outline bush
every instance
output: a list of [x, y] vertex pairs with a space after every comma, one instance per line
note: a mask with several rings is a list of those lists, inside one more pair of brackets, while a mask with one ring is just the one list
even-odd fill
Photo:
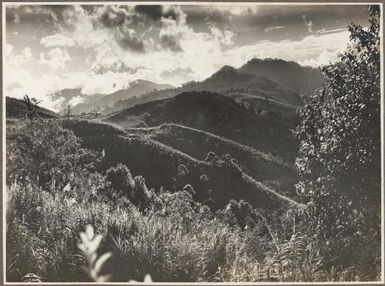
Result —
[[106, 180], [110, 182], [113, 189], [117, 191], [121, 191], [130, 196], [135, 186], [135, 183], [129, 170], [126, 165], [119, 163], [116, 167], [112, 167], [107, 170], [106, 173]]
[[115, 197], [115, 199], [122, 195], [128, 198], [131, 202], [142, 210], [147, 208], [149, 201], [152, 196], [147, 187], [145, 181], [144, 177], [140, 176], [133, 178], [129, 170], [126, 165], [120, 163], [115, 167], [110, 167], [106, 172], [106, 179], [109, 183], [110, 189], [110, 194], [112, 191], [112, 198]]
[[24, 124], [23, 126], [15, 130], [10, 137], [7, 147], [7, 183], [9, 184], [15, 180], [25, 180], [27, 179], [48, 189], [63, 189], [71, 178], [78, 175], [77, 173], [85, 169], [90, 171], [95, 170], [96, 164], [98, 163], [97, 154], [88, 150], [81, 148], [81, 141], [71, 131], [64, 129], [54, 120], [35, 120]]

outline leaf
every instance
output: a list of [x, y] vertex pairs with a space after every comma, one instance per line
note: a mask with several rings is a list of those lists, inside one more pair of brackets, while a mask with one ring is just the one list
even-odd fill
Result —
[[108, 252], [99, 257], [95, 263], [93, 270], [96, 275], [98, 275], [105, 262], [112, 256], [112, 253]]
[[80, 232], [80, 237], [83, 243], [86, 244], [89, 240], [85, 232]]
[[101, 275], [103, 276], [98, 276], [97, 278], [97, 282], [107, 282], [111, 280], [111, 275]]
[[100, 244], [103, 237], [101, 235], [97, 235], [93, 240], [89, 242], [87, 246], [88, 246], [88, 250], [90, 253], [94, 253], [98, 248]]
[[86, 235], [88, 236], [89, 240], [92, 240], [94, 237], [94, 230], [92, 226], [88, 224], [86, 227]]
[[146, 274], [144, 278], [144, 283], [149, 283], [153, 282], [150, 274]]

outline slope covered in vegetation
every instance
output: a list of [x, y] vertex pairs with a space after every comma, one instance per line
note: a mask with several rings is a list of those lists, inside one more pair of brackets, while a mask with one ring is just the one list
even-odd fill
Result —
[[[243, 175], [242, 163], [239, 158], [235, 161], [233, 153], [222, 153], [221, 147], [213, 152], [209, 148], [204, 157], [196, 157], [194, 153], [184, 149], [182, 145], [177, 146], [161, 140], [140, 134], [140, 130], [124, 130], [106, 124], [87, 121], [63, 120], [62, 125], [71, 130], [82, 139], [84, 146], [91, 149], [104, 152], [104, 157], [102, 161], [102, 168], [106, 169], [118, 163], [122, 163], [128, 166], [133, 173], [144, 175], [149, 186], [156, 188], [164, 187], [169, 190], [177, 191], [187, 185], [191, 185], [196, 192], [196, 199], [200, 201], [210, 200], [211, 206], [218, 208], [222, 207], [231, 199], [244, 199], [256, 207], [265, 208], [276, 208], [290, 201], [269, 192], [267, 186], [250, 183]], [[248, 147], [234, 144], [236, 142], [227, 141], [215, 136], [212, 140], [231, 146], [226, 151], [238, 150], [237, 154], [241, 155], [244, 151], [242, 158], [246, 160], [248, 154], [254, 156], [255, 163], [248, 157], [248, 163], [257, 168], [257, 160], [266, 166], [271, 165], [270, 169], [265, 169], [263, 174], [256, 173], [258, 179], [271, 180], [289, 180], [290, 175], [294, 176], [292, 168], [265, 155], [257, 152]], [[203, 135], [198, 131], [193, 131], [192, 135]], [[283, 171], [287, 172], [286, 177]]]
[[[28, 113], [30, 112], [27, 107], [23, 100], [18, 99], [10, 97], [6, 97], [6, 116], [8, 119], [13, 118], [24, 118], [28, 117]], [[36, 106], [35, 109], [36, 113], [42, 118], [54, 118], [58, 117], [58, 114], [50, 110], [40, 107]]]
[[155, 126], [165, 123], [174, 123], [210, 132], [252, 147], [257, 150], [267, 153], [271, 153], [284, 158], [287, 160], [292, 161], [296, 152], [296, 146], [295, 139], [290, 129], [294, 127], [284, 120], [269, 117], [262, 114], [257, 114], [238, 105], [230, 98], [217, 94], [206, 92], [190, 92], [183, 93], [173, 98], [155, 101], [140, 105], [127, 109], [108, 118], [107, 121], [124, 126], [130, 125], [133, 122], [140, 121], [149, 126]]
[[131, 134], [137, 134], [144, 138], [149, 138], [155, 140], [198, 159], [203, 160], [210, 151], [220, 155], [229, 154], [238, 160], [240, 166], [245, 173], [250, 175], [259, 181], [268, 181], [276, 183], [276, 187], [280, 186], [280, 189], [290, 196], [293, 196], [292, 191], [293, 184], [297, 182], [295, 168], [292, 166], [281, 161], [272, 155], [268, 155], [264, 153], [226, 138], [207, 132], [185, 126], [174, 124], [163, 124], [157, 127], [141, 128], [127, 128], [126, 131]]

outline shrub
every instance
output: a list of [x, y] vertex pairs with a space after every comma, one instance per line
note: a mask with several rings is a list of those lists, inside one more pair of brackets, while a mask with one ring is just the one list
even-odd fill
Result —
[[54, 120], [35, 120], [26, 123], [21, 127], [15, 130], [10, 137], [7, 146], [7, 183], [9, 184], [15, 180], [23, 180], [28, 179], [35, 183], [47, 188], [56, 189], [63, 189], [71, 177], [75, 175], [81, 170], [85, 169], [90, 171], [94, 170], [97, 163], [97, 154], [85, 149], [81, 148], [81, 141], [71, 131], [64, 129]]
[[129, 170], [126, 165], [124, 165], [120, 163], [118, 163], [116, 167], [112, 167], [107, 170], [106, 173], [106, 180], [110, 182], [113, 189], [117, 191], [121, 191], [130, 196], [135, 186], [135, 183]]

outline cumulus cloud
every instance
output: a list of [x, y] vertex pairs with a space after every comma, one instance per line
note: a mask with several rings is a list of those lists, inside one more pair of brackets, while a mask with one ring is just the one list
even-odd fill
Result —
[[182, 49], [180, 45], [179, 44], [179, 35], [177, 34], [172, 33], [165, 31], [167, 30], [162, 30], [159, 36], [160, 40], [160, 44], [162, 48], [167, 49], [171, 51], [178, 52], [182, 52]]
[[116, 73], [126, 73], [131, 74], [136, 73], [139, 69], [144, 67], [139, 67], [133, 68], [127, 65], [124, 61], [117, 59], [112, 59], [112, 61], [108, 62], [102, 62], [97, 64], [93, 66], [88, 70], [87, 74], [104, 74], [110, 71]]
[[44, 46], [49, 48], [52, 47], [71, 47], [75, 45], [75, 42], [70, 38], [61, 34], [57, 33], [56, 34], [49, 36], [44, 37], [40, 40], [40, 44]]
[[48, 66], [52, 71], [56, 71], [60, 69], [65, 69], [66, 67], [66, 63], [72, 61], [67, 51], [60, 48], [54, 48], [45, 53], [45, 52], [41, 53], [40, 56], [39, 63], [44, 66]]
[[115, 35], [116, 40], [120, 47], [126, 50], [129, 49], [136, 52], [143, 52], [145, 49], [145, 43], [140, 38], [136, 36], [136, 34], [135, 30], [127, 28], [123, 28], [119, 30], [119, 32]]
[[167, 18], [175, 20], [178, 20], [181, 15], [181, 10], [176, 6], [151, 5], [136, 5], [134, 9], [136, 13], [137, 13], [146, 17], [154, 21], [158, 21], [162, 18]]
[[32, 58], [33, 56], [31, 49], [29, 47], [25, 47], [22, 52], [23, 55], [26, 60], [28, 60]]
[[267, 41], [261, 41], [251, 45], [244, 46], [227, 51], [224, 56], [236, 65], [240, 66], [246, 61], [250, 59], [250, 55], [262, 58], [279, 58], [290, 61], [295, 61], [301, 64], [316, 67], [328, 64], [337, 60], [337, 54], [346, 48], [347, 44], [349, 41], [349, 31], [340, 31], [333, 33], [327, 33], [316, 35], [315, 34], [307, 36], [300, 40], [285, 40], [277, 42]]
[[[45, 8], [45, 13], [60, 19], [60, 27], [53, 29], [42, 37], [37, 36], [35, 42], [22, 46], [16, 41], [7, 42], [5, 46], [5, 94], [15, 96], [26, 94], [43, 99], [43, 106], [54, 108], [55, 104], [47, 101], [47, 94], [53, 93], [65, 88], [80, 88], [84, 97], [95, 93], [106, 94], [127, 87], [132, 80], [142, 79], [176, 86], [191, 80], [203, 80], [225, 65], [239, 67], [253, 57], [270, 57], [296, 61], [304, 65], [318, 66], [335, 60], [338, 52], [345, 47], [348, 41], [348, 32], [337, 27], [321, 29], [313, 25], [309, 18], [300, 18], [306, 13], [301, 11], [296, 17], [299, 30], [311, 29], [312, 33], [294, 39], [282, 40], [283, 37], [262, 41], [250, 30], [245, 34], [240, 30], [235, 30], [230, 26], [213, 21], [203, 21], [197, 26], [188, 21], [189, 14], [186, 9], [175, 6], [99, 6], [85, 9], [81, 6], [74, 6], [70, 9], [59, 9], [55, 13]], [[258, 6], [228, 5], [209, 5], [206, 10], [214, 11], [231, 19], [247, 14], [249, 18], [254, 17], [252, 13], [262, 13]], [[260, 33], [275, 31], [274, 35], [284, 34], [288, 28], [282, 22], [273, 22], [260, 27]], [[238, 41], [240, 37], [247, 38], [247, 43]], [[79, 103], [82, 98], [78, 97], [74, 103]], [[22, 16], [21, 23], [28, 17]], [[277, 23], [285, 26], [285, 31], [280, 31], [284, 28]], [[23, 14], [29, 13], [25, 8]]]
[[79, 95], [77, 96], [76, 96], [72, 98], [71, 99], [68, 103], [70, 106], [75, 106], [83, 102], [84, 102], [85, 98]]
[[127, 22], [131, 22], [131, 16], [128, 10], [114, 5], [110, 5], [106, 6], [103, 6], [97, 10], [97, 17], [100, 23], [104, 26], [110, 28], [121, 26], [127, 21]]

